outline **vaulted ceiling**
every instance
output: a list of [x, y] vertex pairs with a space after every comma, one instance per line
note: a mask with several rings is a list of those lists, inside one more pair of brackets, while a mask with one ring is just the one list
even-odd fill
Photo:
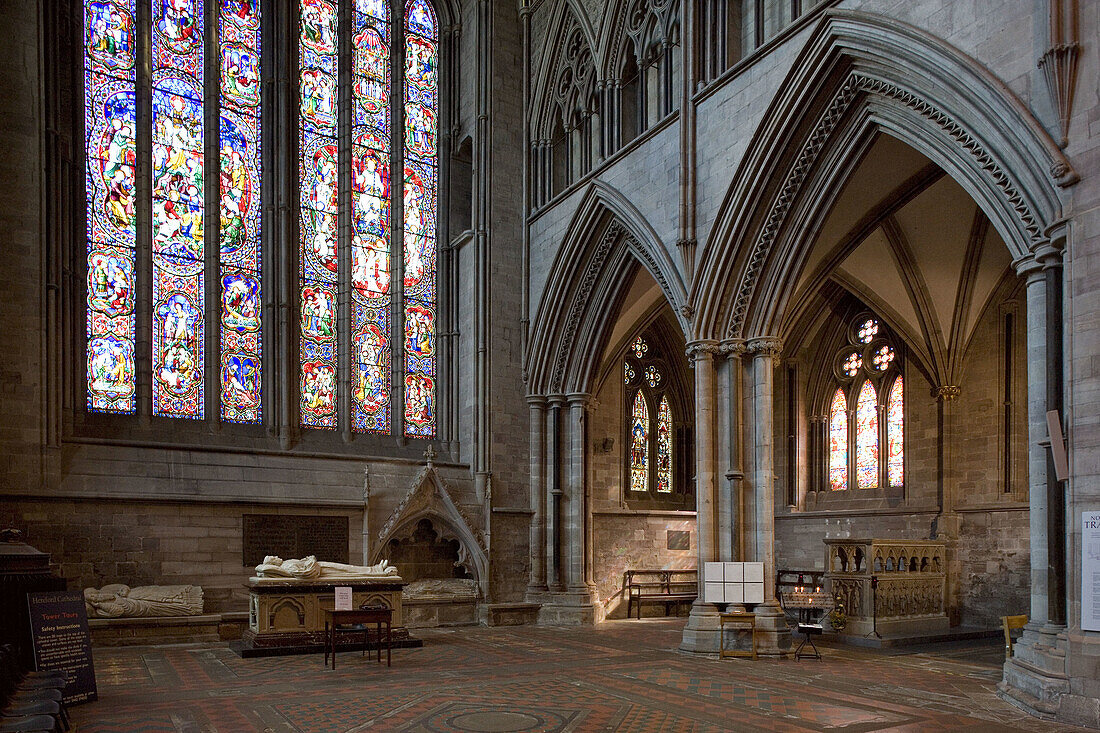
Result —
[[819, 230], [810, 234], [813, 243], [797, 287], [796, 304], [786, 318], [788, 325], [811, 317], [817, 295], [829, 281], [839, 284], [877, 310], [897, 332], [903, 335], [937, 377], [948, 379], [954, 375], [981, 314], [1012, 272], [1010, 252], [983, 212], [960, 186], [920, 152], [882, 133], [853, 172]]

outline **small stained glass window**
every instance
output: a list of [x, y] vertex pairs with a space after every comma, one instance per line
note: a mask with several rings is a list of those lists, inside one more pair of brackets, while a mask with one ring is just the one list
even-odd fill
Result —
[[858, 352], [851, 352], [844, 360], [842, 364], [842, 372], [849, 377], [854, 377], [859, 371], [862, 366], [863, 362], [862, 358]]
[[887, 465], [887, 470], [889, 485], [893, 487], [904, 486], [903, 468], [904, 464], [904, 412], [903, 381], [900, 374], [894, 382], [891, 389], [886, 411], [888, 448]]
[[879, 322], [875, 319], [867, 319], [861, 323], [857, 333], [857, 338], [859, 342], [866, 344], [871, 342], [879, 332]]
[[883, 345], [874, 351], [872, 358], [872, 365], [878, 371], [882, 372], [887, 370], [895, 357], [894, 349], [887, 345]]
[[658, 408], [657, 429], [657, 454], [656, 477], [656, 492], [661, 493], [672, 493], [672, 421], [671, 412], [667, 398], [663, 397]]
[[647, 491], [648, 483], [649, 433], [650, 429], [648, 408], [643, 393], [638, 391], [633, 402], [631, 416], [630, 469], [630, 487], [632, 491], [641, 492]]
[[662, 381], [662, 376], [659, 370], [656, 366], [651, 365], [646, 367], [645, 376], [647, 384], [652, 388], [656, 388]]
[[636, 376], [636, 373], [632, 365], [628, 362], [624, 362], [624, 383], [628, 384], [634, 380]]
[[846, 490], [848, 486], [848, 422], [847, 405], [843, 389], [837, 389], [830, 408], [829, 423], [829, 481], [831, 490]]
[[875, 389], [870, 381], [865, 381], [860, 390], [856, 404], [856, 468], [857, 488], [878, 488], [879, 454], [878, 427], [878, 408]]
[[640, 359], [644, 357], [648, 350], [648, 345], [641, 337], [637, 337], [632, 344], [631, 349], [636, 357]]

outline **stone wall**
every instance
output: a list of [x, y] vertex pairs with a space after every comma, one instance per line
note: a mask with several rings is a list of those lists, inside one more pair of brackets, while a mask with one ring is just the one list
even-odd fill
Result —
[[1001, 615], [1027, 614], [1029, 608], [1030, 584], [1028, 514], [1026, 510], [965, 512], [961, 514], [957, 547], [959, 601], [961, 610], [960, 619], [963, 625], [991, 628], [999, 627]]
[[26, 542], [52, 556], [53, 571], [67, 579], [72, 590], [120, 582], [131, 586], [148, 585], [193, 584], [203, 587], [205, 612], [247, 611], [246, 579], [255, 573], [253, 567], [242, 564], [242, 515], [259, 513], [288, 515], [301, 514], [349, 517], [349, 560], [355, 564], [362, 558], [361, 511], [298, 506], [245, 504], [220, 505], [170, 502], [51, 500], [6, 500], [0, 507], [0, 526], [13, 526], [24, 531]]
[[[628, 569], [693, 569], [697, 567], [698, 549], [696, 543], [694, 516], [672, 516], [655, 513], [596, 514], [593, 520], [593, 577], [597, 591], [597, 600], [603, 607], [606, 618], [625, 618], [626, 601], [622, 594], [623, 574]], [[674, 531], [689, 532], [689, 545], [686, 549], [668, 550], [668, 533]], [[661, 615], [665, 610], [659, 605], [643, 606], [643, 615]], [[681, 604], [682, 610], [688, 604]]]

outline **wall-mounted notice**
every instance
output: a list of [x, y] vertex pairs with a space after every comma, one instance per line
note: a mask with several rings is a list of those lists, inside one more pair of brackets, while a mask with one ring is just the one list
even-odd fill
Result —
[[62, 671], [66, 673], [67, 683], [63, 691], [63, 698], [66, 704], [93, 701], [97, 699], [97, 691], [84, 598], [81, 592], [58, 591], [27, 594], [28, 606], [36, 669], [40, 671]]
[[1081, 604], [1082, 614], [1081, 629], [1092, 631], [1100, 631], [1100, 511], [1082, 512], [1082, 554], [1081, 571], [1082, 585]]
[[352, 587], [335, 587], [335, 610], [352, 610]]

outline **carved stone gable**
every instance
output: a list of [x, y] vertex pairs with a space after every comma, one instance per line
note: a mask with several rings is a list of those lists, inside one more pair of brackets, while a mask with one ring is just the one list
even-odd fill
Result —
[[390, 540], [401, 534], [402, 530], [424, 518], [430, 518], [442, 538], [456, 540], [459, 544], [459, 564], [476, 577], [484, 596], [488, 591], [487, 552], [484, 537], [453, 499], [448, 488], [433, 466], [429, 465], [419, 472], [408, 491], [390, 515], [380, 531], [373, 552], [372, 563], [377, 562], [381, 559]]

